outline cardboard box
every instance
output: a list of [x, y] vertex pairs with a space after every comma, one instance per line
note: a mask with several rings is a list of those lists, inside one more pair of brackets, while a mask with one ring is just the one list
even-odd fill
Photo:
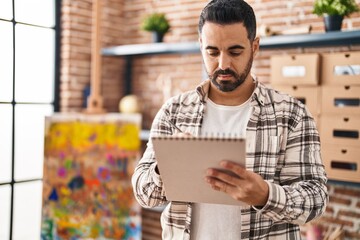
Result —
[[322, 146], [322, 154], [323, 162], [325, 166], [325, 169], [329, 179], [347, 181], [356, 182], [360, 182], [360, 149], [352, 147], [343, 147], [338, 145], [324, 144]]
[[347, 146], [360, 147], [360, 116], [350, 115], [349, 116], [343, 115], [342, 116], [336, 115], [321, 115], [321, 142], [325, 143], [336, 144], [342, 146]]
[[360, 86], [322, 86], [321, 91], [321, 99], [322, 97], [321, 103], [322, 107], [321, 108], [322, 113], [326, 114], [327, 113], [333, 113], [345, 115], [347, 114], [360, 115]]
[[271, 58], [271, 83], [275, 85], [313, 85], [318, 85], [319, 81], [319, 70], [320, 58], [319, 54], [293, 54], [295, 55], [273, 56]]
[[360, 85], [360, 52], [353, 52], [349, 53], [338, 53], [322, 54], [322, 68], [321, 81], [323, 85]]
[[305, 104], [311, 113], [314, 118], [318, 116], [320, 113], [321, 104], [320, 103], [320, 99], [321, 88], [318, 86], [292, 86], [275, 85], [273, 88], [280, 91], [288, 94], [296, 98], [300, 101]]

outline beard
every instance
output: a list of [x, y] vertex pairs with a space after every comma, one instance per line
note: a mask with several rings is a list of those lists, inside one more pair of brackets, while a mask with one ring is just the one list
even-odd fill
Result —
[[[223, 92], [230, 92], [234, 90], [244, 83], [250, 72], [252, 65], [253, 57], [251, 56], [243, 72], [239, 74], [230, 69], [220, 70], [215, 71], [212, 75], [208, 74], [209, 78], [216, 88]], [[219, 75], [231, 75], [236, 79], [232, 81], [228, 80], [221, 80], [217, 81], [217, 79]]]

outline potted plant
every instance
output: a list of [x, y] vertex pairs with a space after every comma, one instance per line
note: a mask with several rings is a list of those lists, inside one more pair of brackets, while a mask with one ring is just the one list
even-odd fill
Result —
[[341, 30], [342, 22], [344, 17], [348, 16], [352, 13], [359, 11], [359, 7], [355, 1], [356, 0], [315, 0], [314, 6], [313, 13], [319, 16], [323, 16], [324, 20], [325, 28], [326, 32], [331, 31], [337, 31]]
[[148, 31], [153, 33], [153, 41], [156, 42], [162, 42], [163, 38], [163, 37], [167, 31], [168, 32], [170, 28], [170, 25], [168, 21], [163, 13], [153, 13], [153, 14], [146, 16], [143, 21], [141, 26], [142, 30]]

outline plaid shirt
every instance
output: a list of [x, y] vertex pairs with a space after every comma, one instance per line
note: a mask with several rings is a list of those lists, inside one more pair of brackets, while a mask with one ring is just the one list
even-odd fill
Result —
[[[253, 206], [244, 207], [241, 212], [242, 225], [241, 230], [241, 239], [286, 239], [290, 240], [301, 239], [300, 232], [298, 224], [303, 224], [319, 216], [324, 212], [328, 199], [326, 184], [327, 179], [321, 159], [319, 136], [313, 118], [303, 104], [289, 96], [267, 88], [257, 81], [256, 87], [251, 97], [251, 104], [253, 111], [247, 126], [246, 136], [247, 144], [246, 169], [260, 174], [269, 186], [269, 197], [266, 205], [259, 209]], [[168, 204], [161, 215], [161, 223], [163, 230], [163, 239], [190, 239], [190, 229], [192, 204], [184, 202], [168, 202], [165, 195], [161, 178], [155, 171], [156, 161], [150, 138], [143, 156], [136, 168], [132, 180], [135, 196], [141, 206], [149, 208]], [[171, 135], [177, 131], [166, 121], [171, 121], [181, 128], [183, 132], [188, 132], [196, 136], [200, 134], [202, 120], [204, 113], [210, 82], [205, 80], [197, 89], [174, 97], [168, 100], [156, 115], [151, 130], [151, 135]]]

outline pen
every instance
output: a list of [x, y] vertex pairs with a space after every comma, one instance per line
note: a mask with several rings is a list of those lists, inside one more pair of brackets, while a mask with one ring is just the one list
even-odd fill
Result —
[[177, 130], [181, 133], [182, 133], [182, 130], [173, 123], [172, 121], [168, 120], [167, 122]]

